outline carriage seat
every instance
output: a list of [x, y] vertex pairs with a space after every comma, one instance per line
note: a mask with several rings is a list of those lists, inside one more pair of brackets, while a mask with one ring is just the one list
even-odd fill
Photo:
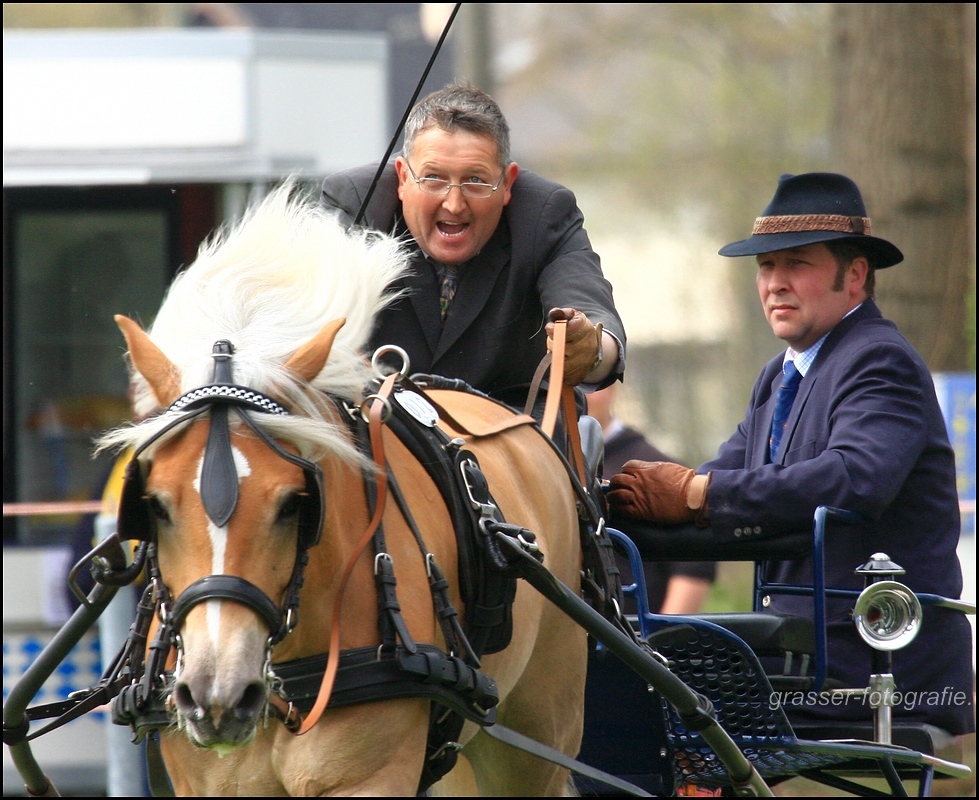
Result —
[[[815, 679], [809, 672], [810, 663], [816, 653], [816, 637], [814, 621], [810, 618], [792, 615], [755, 612], [699, 613], [695, 617], [718, 625], [741, 639], [758, 656], [764, 659], [768, 679], [776, 691], [808, 691], [813, 688]], [[823, 689], [843, 688], [839, 682], [825, 679]], [[781, 659], [781, 673], [777, 669], [777, 659]]]
[[812, 619], [798, 616], [751, 612], [732, 612], [728, 613], [704, 613], [696, 616], [725, 628], [746, 642], [757, 655], [772, 656], [780, 656], [787, 653], [815, 655], [815, 631]]

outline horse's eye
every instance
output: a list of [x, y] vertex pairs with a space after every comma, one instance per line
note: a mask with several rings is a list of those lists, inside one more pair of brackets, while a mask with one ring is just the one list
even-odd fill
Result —
[[151, 496], [147, 498], [151, 514], [160, 522], [169, 524], [170, 520], [170, 515], [166, 508], [157, 496]]
[[297, 493], [293, 493], [284, 499], [279, 509], [276, 522], [281, 523], [291, 522], [298, 514], [302, 500], [304, 495]]

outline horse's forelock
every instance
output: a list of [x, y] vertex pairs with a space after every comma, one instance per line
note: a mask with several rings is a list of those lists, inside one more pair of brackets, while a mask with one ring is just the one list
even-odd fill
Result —
[[406, 251], [402, 243], [390, 236], [347, 232], [338, 220], [306, 198], [296, 196], [293, 183], [286, 183], [249, 211], [238, 224], [224, 229], [203, 246], [195, 262], [176, 278], [149, 333], [152, 339], [177, 366], [184, 391], [210, 382], [212, 370], [211, 347], [219, 339], [228, 339], [236, 349], [232, 364], [235, 381], [264, 392], [281, 383], [280, 365], [327, 323], [342, 316], [348, 320], [335, 338], [327, 365], [314, 382], [315, 388], [348, 396], [358, 392], [366, 378], [363, 354], [377, 313], [392, 299], [387, 287], [407, 269]]
[[[394, 296], [388, 287], [408, 268], [405, 244], [392, 236], [347, 231], [338, 219], [298, 192], [294, 181], [288, 181], [246, 212], [240, 222], [224, 227], [202, 246], [195, 261], [175, 278], [148, 334], [176, 368], [182, 392], [213, 382], [212, 346], [224, 338], [233, 344], [232, 378], [235, 383], [280, 398], [288, 407], [302, 406], [305, 389], [282, 365], [329, 322], [341, 317], [347, 320], [334, 339], [327, 364], [312, 382], [313, 388], [347, 399], [356, 398], [370, 377], [365, 349], [376, 315]], [[174, 399], [155, 398], [145, 380], [134, 371], [132, 383], [135, 416], [142, 419], [159, 410], [161, 401]], [[102, 447], [139, 444], [151, 435], [156, 422], [148, 426], [122, 428], [104, 437]], [[296, 445], [340, 452], [345, 448], [326, 427]], [[302, 415], [310, 409], [295, 408]]]

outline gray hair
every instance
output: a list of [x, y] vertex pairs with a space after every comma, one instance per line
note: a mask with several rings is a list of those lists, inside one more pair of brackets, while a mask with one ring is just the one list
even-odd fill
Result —
[[451, 133], [460, 130], [491, 137], [497, 145], [499, 166], [504, 169], [510, 162], [510, 149], [509, 126], [500, 108], [490, 96], [478, 89], [467, 85], [452, 84], [428, 95], [416, 104], [405, 123], [403, 153], [406, 158], [411, 156], [414, 140], [418, 134], [434, 126]]

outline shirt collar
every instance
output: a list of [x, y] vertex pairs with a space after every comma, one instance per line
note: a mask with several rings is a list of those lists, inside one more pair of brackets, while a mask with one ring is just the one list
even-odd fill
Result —
[[[830, 331], [808, 348], [800, 353], [796, 351], [791, 347], [786, 349], [783, 359], [783, 369], [786, 362], [793, 361], [800, 374], [804, 377], [815, 360], [821, 347], [829, 335], [833, 331]], [[844, 319], [861, 307], [862, 303], [852, 309], [844, 315]]]

